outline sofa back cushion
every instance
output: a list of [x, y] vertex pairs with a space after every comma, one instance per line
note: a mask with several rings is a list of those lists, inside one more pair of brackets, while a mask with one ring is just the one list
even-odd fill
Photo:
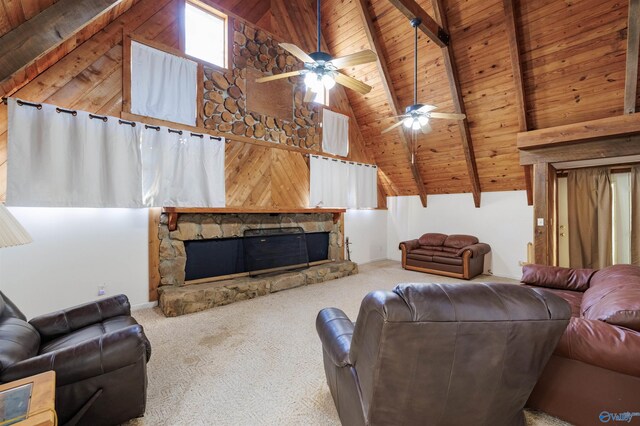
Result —
[[16, 363], [37, 355], [40, 344], [40, 336], [33, 326], [23, 320], [12, 317], [4, 317], [0, 319], [0, 371]]
[[592, 277], [589, 288], [584, 295], [581, 306], [582, 316], [587, 319], [603, 321], [612, 324], [640, 331], [640, 267], [631, 265], [615, 265], [597, 271]]
[[467, 246], [478, 243], [479, 241], [477, 237], [468, 235], [449, 235], [444, 242], [443, 246], [451, 248], [460, 249]]
[[442, 246], [446, 239], [447, 239], [447, 235], [438, 233], [426, 233], [419, 238], [418, 241], [421, 246]]
[[523, 275], [521, 281], [526, 284], [543, 287], [584, 292], [589, 288], [589, 283], [596, 270], [592, 269], [578, 269], [532, 264], [523, 266]]
[[0, 318], [8, 317], [12, 317], [17, 318], [21, 320], [26, 321], [26, 317], [12, 301], [0, 291]]

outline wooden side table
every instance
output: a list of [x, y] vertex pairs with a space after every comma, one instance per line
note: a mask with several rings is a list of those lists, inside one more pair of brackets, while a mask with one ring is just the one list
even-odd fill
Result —
[[57, 417], [55, 411], [55, 371], [49, 371], [1, 385], [0, 386], [0, 392], [31, 383], [32, 385], [30, 401], [26, 419], [14, 424], [21, 426], [53, 426], [57, 425]]

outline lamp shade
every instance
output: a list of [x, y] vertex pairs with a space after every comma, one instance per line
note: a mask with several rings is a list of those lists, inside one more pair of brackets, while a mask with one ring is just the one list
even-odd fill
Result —
[[11, 213], [3, 204], [0, 204], [0, 248], [26, 244], [32, 242], [32, 238], [28, 233]]

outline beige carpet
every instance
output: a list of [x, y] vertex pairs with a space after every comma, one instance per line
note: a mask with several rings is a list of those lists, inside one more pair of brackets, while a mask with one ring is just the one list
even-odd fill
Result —
[[[384, 261], [362, 266], [360, 274], [320, 284], [294, 289], [177, 318], [165, 318], [157, 308], [137, 311], [133, 314], [145, 328], [153, 350], [148, 368], [149, 384], [146, 417], [132, 421], [129, 425], [335, 425], [340, 424], [324, 375], [321, 346], [315, 330], [315, 316], [321, 308], [333, 306], [341, 308], [355, 321], [362, 297], [372, 290], [389, 289], [399, 282], [457, 282], [453, 279], [403, 270], [398, 262]], [[567, 424], [540, 413], [527, 413], [528, 424], [542, 426]], [[512, 281], [496, 277], [480, 276], [473, 281]]]

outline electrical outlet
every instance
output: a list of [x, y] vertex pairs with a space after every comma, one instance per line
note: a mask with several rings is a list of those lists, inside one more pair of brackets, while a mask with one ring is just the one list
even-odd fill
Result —
[[106, 285], [104, 284], [98, 286], [98, 296], [104, 296], [106, 293]]

